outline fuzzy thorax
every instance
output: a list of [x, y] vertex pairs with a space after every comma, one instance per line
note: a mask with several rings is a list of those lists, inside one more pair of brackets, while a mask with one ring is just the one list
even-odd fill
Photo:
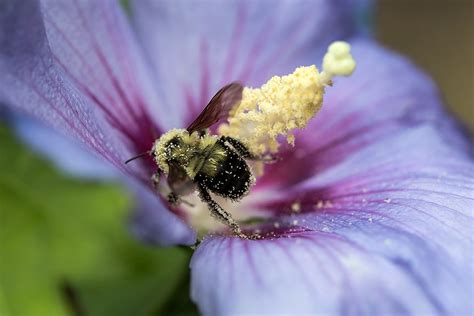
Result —
[[318, 112], [322, 105], [323, 97], [326, 86], [331, 85], [331, 79], [335, 76], [349, 76], [354, 70], [356, 64], [350, 53], [350, 45], [344, 42], [335, 42], [329, 46], [328, 50], [323, 60], [323, 72], [319, 72], [316, 66], [298, 67], [292, 74], [280, 77], [274, 76], [260, 88], [244, 88], [242, 101], [236, 105], [231, 112], [227, 123], [221, 124], [218, 130], [220, 134], [234, 137], [243, 141], [255, 154], [272, 153], [277, 152], [279, 147], [278, 137], [285, 136], [289, 144], [294, 144], [293, 129], [304, 128], [312, 117]]

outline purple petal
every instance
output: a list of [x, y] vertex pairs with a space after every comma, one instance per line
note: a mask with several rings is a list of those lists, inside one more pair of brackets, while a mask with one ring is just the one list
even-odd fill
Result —
[[101, 180], [106, 179], [117, 179], [118, 175], [115, 169], [92, 153], [70, 139], [61, 135], [43, 124], [37, 121], [24, 116], [15, 116], [12, 123], [11, 116], [9, 121], [13, 124], [15, 130], [20, 138], [28, 144], [33, 149], [39, 152], [51, 160], [62, 170], [76, 177]]
[[[300, 195], [301, 214], [281, 216], [260, 230], [269, 232], [263, 241], [248, 241], [230, 238], [210, 238], [199, 248], [192, 263], [193, 273], [193, 295], [204, 314], [221, 315], [249, 312], [257, 313], [360, 314], [434, 314], [465, 315], [473, 312], [472, 304], [474, 275], [472, 270], [474, 225], [472, 206], [474, 202], [474, 169], [472, 158], [453, 150], [436, 136], [436, 131], [429, 127], [422, 127], [388, 140], [384, 147], [375, 146], [349, 158], [336, 171], [323, 174], [300, 186], [307, 187], [304, 195]], [[289, 203], [269, 206], [283, 213], [292, 211]], [[212, 286], [206, 281], [212, 278]]]
[[135, 26], [155, 69], [157, 82], [160, 82], [160, 92], [166, 99], [166, 104], [173, 109], [170, 118], [175, 126], [184, 126], [196, 117], [217, 90], [229, 82], [238, 80], [248, 85], [259, 85], [275, 74], [285, 74], [293, 71], [294, 67], [319, 62], [329, 43], [336, 39], [345, 39], [356, 33], [356, 19], [352, 10], [367, 4], [368, 1], [326, 0], [315, 1], [299, 0], [275, 1], [244, 1], [240, 0], [218, 1], [211, 0], [198, 2], [178, 0], [161, 1], [143, 0], [132, 2], [132, 13]]
[[[411, 170], [404, 175], [402, 166], [381, 178], [372, 179], [357, 177], [358, 183], [351, 188], [340, 187], [344, 193], [330, 199], [331, 205], [326, 204], [319, 211], [274, 219], [280, 229], [269, 229], [263, 240], [254, 241], [225, 237], [212, 237], [205, 240], [194, 255], [192, 262], [192, 296], [205, 315], [266, 314], [385, 315], [415, 314], [438, 315], [467, 315], [473, 312], [473, 249], [474, 223], [472, 209], [474, 199], [473, 164], [447, 158], [444, 166], [429, 164], [424, 168]], [[303, 198], [302, 212], [308, 206]], [[355, 170], [359, 164], [350, 164]]]
[[141, 184], [133, 183], [132, 187], [136, 193], [137, 206], [131, 217], [131, 230], [140, 240], [150, 244], [162, 246], [172, 246], [177, 244], [182, 245], [191, 245], [195, 243], [196, 239], [196, 232], [189, 227], [184, 221], [173, 214], [167, 209], [162, 200], [159, 199], [155, 193], [153, 193]]
[[[474, 312], [474, 272], [472, 265], [474, 258], [474, 166], [471, 141], [457, 129], [456, 123], [444, 112], [436, 89], [426, 77], [401, 58], [378, 49], [369, 43], [360, 43], [354, 46], [360, 65], [353, 79], [338, 82], [328, 96], [323, 112], [314, 120], [313, 125], [299, 135], [300, 148], [289, 150], [281, 163], [271, 166], [267, 171], [272, 198], [259, 203], [258, 207], [273, 213], [273, 218], [256, 228], [264, 238], [257, 241], [226, 237], [211, 237], [205, 240], [195, 253], [192, 263], [192, 295], [205, 315], [265, 314], [384, 315], [416, 314], [437, 315], [467, 315]], [[251, 195], [265, 194], [266, 190], [258, 190]]]
[[15, 111], [32, 115], [49, 125], [85, 144], [123, 171], [132, 172], [124, 167], [123, 161], [131, 156], [149, 149], [154, 139], [161, 132], [152, 120], [153, 114], [150, 109], [159, 105], [140, 53], [123, 14], [115, 1], [41, 1], [26, 0], [18, 3], [7, 2], [1, 12], [0, 21], [2, 27], [0, 53], [0, 100]]
[[[297, 215], [311, 213], [319, 214], [326, 213], [359, 215], [364, 213], [364, 218], [372, 216], [404, 216], [407, 212], [410, 218], [399, 220], [406, 221], [413, 220], [419, 216], [428, 216], [425, 222], [431, 217], [451, 221], [451, 214], [460, 212], [464, 215], [472, 217], [472, 210], [470, 206], [474, 197], [473, 188], [474, 165], [471, 156], [455, 151], [441, 140], [436, 130], [429, 126], [425, 126], [403, 132], [386, 139], [384, 143], [374, 144], [349, 156], [337, 166], [279, 193], [279, 199], [263, 202], [260, 207], [273, 211], [280, 215], [292, 214]], [[389, 214], [393, 204], [406, 208], [404, 213]], [[293, 213], [291, 206], [296, 200], [299, 204], [299, 214]], [[435, 209], [441, 206], [446, 206], [443, 211], [425, 213], [424, 209]]]
[[310, 123], [308, 127], [296, 134], [296, 145], [282, 152], [280, 163], [268, 165], [264, 177], [259, 179], [258, 186], [286, 187], [305, 180], [335, 167], [349, 156], [375, 143], [383, 144], [387, 139], [398, 133], [425, 126], [430, 126], [439, 131], [438, 136], [441, 140], [460, 151], [469, 152], [472, 148], [471, 142], [460, 132], [458, 124], [446, 112], [441, 101], [439, 91], [429, 77], [412, 65], [408, 60], [386, 50], [369, 41], [354, 39], [351, 43], [353, 47], [353, 53], [358, 63], [357, 69], [350, 78], [336, 79], [335, 86], [327, 89], [322, 109]]
[[466, 275], [470, 269], [468, 261], [462, 254], [456, 254], [457, 249], [447, 250], [436, 244], [403, 231], [377, 224], [348, 227], [348, 222], [340, 222], [337, 231], [329, 233], [317, 231], [295, 233], [290, 236], [271, 240], [255, 241], [221, 237], [206, 239], [195, 254], [191, 263], [192, 273], [192, 296], [204, 315], [268, 314], [281, 315], [398, 315], [404, 314], [427, 315], [467, 315], [472, 312], [472, 273]]
[[[148, 165], [143, 160], [126, 166], [123, 162], [127, 159], [150, 149], [155, 138], [159, 136], [166, 123], [166, 115], [157, 115], [166, 113], [152, 86], [151, 78], [148, 74], [148, 68], [118, 2], [113, 0], [49, 1], [24, 0], [2, 2], [0, 13], [0, 102], [21, 115], [30, 115], [70, 137], [86, 145], [93, 151], [128, 176], [141, 183], [138, 190], [140, 196], [150, 195], [149, 178], [154, 169], [150, 157]], [[188, 241], [195, 233], [161, 205], [159, 199], [155, 197], [156, 204], [145, 203], [147, 207], [152, 207], [154, 217], [169, 220], [158, 225], [148, 225], [160, 229], [166, 226], [167, 230], [156, 232], [156, 240], [167, 233], [164, 243]], [[168, 233], [175, 227], [176, 234]]]

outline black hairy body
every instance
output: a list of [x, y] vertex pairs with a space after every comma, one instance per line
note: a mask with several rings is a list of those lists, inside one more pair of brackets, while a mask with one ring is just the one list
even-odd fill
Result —
[[205, 168], [202, 168], [205, 170], [199, 170], [193, 180], [194, 182], [199, 183], [205, 188], [216, 194], [225, 198], [229, 198], [233, 200], [238, 200], [244, 196], [249, 190], [252, 180], [252, 175], [249, 167], [243, 158], [251, 158], [240, 152], [240, 153], [231, 145], [226, 143], [226, 139], [221, 137], [214, 145], [211, 150], [223, 150], [225, 153], [215, 168], [217, 168], [213, 174], [209, 174]]

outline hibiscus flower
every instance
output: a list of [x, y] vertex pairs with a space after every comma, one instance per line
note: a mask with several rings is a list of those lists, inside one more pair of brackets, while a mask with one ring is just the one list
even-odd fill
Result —
[[[457, 315], [473, 313], [473, 208], [474, 196], [472, 142], [444, 108], [438, 91], [431, 80], [407, 60], [378, 46], [358, 25], [356, 13], [367, 4], [363, 0], [277, 1], [167, 1], [149, 0], [131, 1], [130, 17], [126, 16], [116, 1], [23, 0], [0, 3], [0, 101], [16, 113], [33, 117], [81, 144], [119, 171], [120, 178], [136, 192], [137, 206], [132, 219], [132, 231], [143, 240], [163, 246], [195, 244], [198, 229], [207, 233], [191, 260], [191, 295], [204, 315], [265, 314], [342, 314], [386, 315], [395, 314]], [[277, 162], [266, 167], [248, 197], [227, 209], [236, 217], [257, 216], [259, 221], [243, 227], [258, 232], [263, 237], [255, 241], [223, 233], [208, 214], [192, 214], [169, 206], [156, 192], [149, 181], [157, 165], [150, 159], [124, 165], [124, 160], [150, 149], [155, 139], [170, 129], [186, 127], [198, 114], [216, 91], [229, 82], [238, 81], [257, 88], [272, 76], [289, 74], [298, 66], [319, 63], [330, 42], [341, 39], [349, 41], [358, 66], [351, 79], [337, 79], [325, 95], [322, 109], [306, 128], [295, 133], [295, 146], [282, 146]], [[18, 127], [38, 148], [79, 173], [78, 165], [96, 166], [97, 162], [78, 152], [72, 157], [29, 123]]]

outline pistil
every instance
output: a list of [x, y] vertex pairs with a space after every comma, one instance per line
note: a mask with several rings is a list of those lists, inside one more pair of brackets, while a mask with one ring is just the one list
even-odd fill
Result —
[[242, 101], [236, 104], [229, 117], [228, 122], [220, 125], [218, 131], [222, 135], [230, 136], [242, 140], [255, 154], [276, 153], [279, 148], [278, 137], [285, 137], [289, 144], [294, 145], [295, 140], [293, 130], [306, 127], [309, 121], [321, 108], [326, 87], [331, 86], [333, 76], [349, 76], [354, 71], [356, 64], [350, 53], [350, 45], [345, 42], [334, 42], [329, 47], [323, 59], [323, 71], [319, 72], [315, 65], [299, 67], [291, 74], [284, 76], [274, 76], [269, 81], [259, 88], [244, 88]]

